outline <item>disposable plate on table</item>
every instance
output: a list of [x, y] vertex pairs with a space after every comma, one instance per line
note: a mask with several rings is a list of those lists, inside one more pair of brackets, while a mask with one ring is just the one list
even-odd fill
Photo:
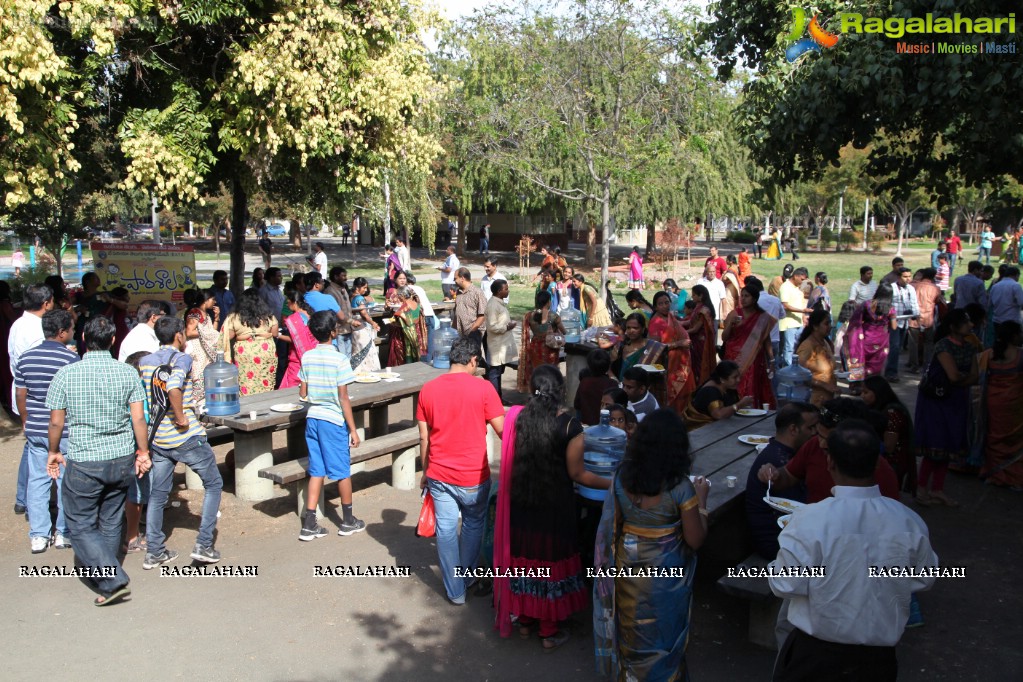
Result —
[[281, 404], [277, 404], [270, 407], [270, 411], [286, 413], [302, 410], [304, 406], [300, 404], [292, 403], [283, 403]]
[[355, 379], [355, 383], [368, 384], [377, 383], [381, 381], [381, 377], [374, 375], [357, 375]]
[[770, 442], [770, 436], [751, 434], [746, 434], [738, 436], [738, 441], [745, 444], [754, 446], [766, 444]]
[[636, 366], [643, 369], [648, 372], [664, 372], [665, 370], [664, 366], [660, 364], [641, 364]]
[[736, 410], [735, 414], [740, 416], [749, 417], [753, 417], [764, 416], [770, 413], [766, 410], [755, 408], [743, 408]]
[[778, 518], [777, 521], [778, 526], [782, 529], [784, 529], [792, 518], [792, 514], [787, 514]]
[[763, 499], [766, 504], [777, 510], [787, 514], [790, 514], [808, 505], [804, 503], [784, 498], [765, 496]]
[[[698, 475], [690, 475], [689, 477], [691, 481], [695, 484], [696, 479]], [[708, 488], [712, 486], [712, 481], [708, 478], [705, 477], [707, 482]]]
[[389, 381], [396, 380], [400, 378], [400, 374], [395, 372], [382, 371], [374, 374], [378, 377], [383, 380]]

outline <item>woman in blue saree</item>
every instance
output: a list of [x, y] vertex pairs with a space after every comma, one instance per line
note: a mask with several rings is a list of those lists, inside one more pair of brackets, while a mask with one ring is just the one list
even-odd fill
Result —
[[[696, 553], [707, 535], [707, 482], [702, 476], [690, 481], [689, 443], [685, 424], [674, 411], [661, 409], [646, 416], [631, 439], [625, 457], [606, 498], [595, 547], [596, 578], [593, 585], [595, 655], [598, 672], [618, 680], [676, 681], [688, 679], [685, 655], [688, 638]], [[653, 574], [642, 577], [611, 577], [624, 569], [643, 570]]]

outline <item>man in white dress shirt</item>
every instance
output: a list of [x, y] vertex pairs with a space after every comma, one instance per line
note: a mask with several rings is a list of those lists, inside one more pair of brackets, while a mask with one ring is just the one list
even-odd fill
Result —
[[[8, 349], [12, 377], [22, 354], [43, 342], [45, 337], [42, 327], [42, 316], [53, 308], [53, 291], [47, 286], [40, 283], [27, 287], [23, 295], [23, 315], [14, 321], [9, 332]], [[27, 488], [29, 475], [28, 464], [29, 448], [26, 440], [19, 466], [14, 510], [16, 514], [25, 514], [27, 506]], [[10, 401], [12, 411], [18, 416], [18, 411], [15, 396], [15, 387], [12, 380]]]
[[827, 464], [835, 483], [832, 497], [796, 511], [779, 537], [780, 553], [768, 567], [776, 574], [767, 578], [774, 594], [788, 600], [788, 619], [794, 626], [776, 660], [773, 680], [895, 680], [898, 674], [895, 646], [901, 637], [909, 615], [911, 594], [931, 588], [936, 578], [928, 572], [938, 566], [938, 558], [930, 546], [927, 526], [917, 514], [899, 502], [882, 496], [873, 476], [881, 446], [877, 433], [865, 421], [853, 419], [841, 422], [827, 438]]
[[312, 262], [313, 271], [318, 272], [325, 280], [329, 274], [329, 268], [328, 259], [324, 250], [324, 246], [322, 242], [316, 242], [314, 245], [314, 254]]
[[496, 258], [490, 257], [485, 259], [483, 266], [486, 273], [480, 282], [480, 286], [487, 301], [492, 297], [492, 286], [495, 281], [500, 280], [507, 280], [504, 276], [498, 272], [497, 262]]
[[714, 263], [707, 263], [704, 276], [696, 282], [696, 285], [702, 285], [707, 289], [710, 299], [709, 303], [715, 312], [715, 318], [720, 327], [721, 319], [721, 300], [725, 297], [726, 293], [723, 282], [717, 276], [717, 271]]
[[155, 334], [155, 324], [159, 318], [170, 312], [169, 305], [165, 302], [152, 300], [141, 303], [136, 314], [137, 324], [126, 336], [122, 342], [119, 350], [118, 361], [125, 362], [128, 357], [137, 352], [155, 353], [161, 345]]

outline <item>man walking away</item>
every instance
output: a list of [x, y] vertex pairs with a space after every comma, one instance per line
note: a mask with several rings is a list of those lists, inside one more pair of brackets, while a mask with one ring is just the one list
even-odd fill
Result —
[[899, 273], [899, 278], [893, 288], [893, 304], [898, 318], [895, 330], [889, 330], [889, 354], [886, 362], [885, 377], [891, 383], [899, 383], [898, 368], [903, 342], [907, 340], [909, 332], [910, 320], [918, 320], [920, 316], [920, 309], [915, 287], [910, 286], [912, 278], [912, 271], [908, 268], [902, 267]]
[[[52, 481], [47, 471], [49, 410], [46, 406], [47, 391], [56, 373], [62, 368], [79, 360], [79, 355], [66, 347], [74, 338], [74, 321], [70, 312], [61, 309], [49, 311], [43, 315], [42, 324], [45, 341], [22, 354], [15, 369], [14, 378], [16, 402], [28, 448], [28, 481], [26, 499], [30, 527], [29, 532], [31, 553], [43, 553], [50, 544], [51, 521], [49, 504]], [[64, 469], [60, 467], [56, 481], [58, 486], [57, 505], [58, 510], [53, 544], [58, 549], [70, 548], [62, 499], [59, 493]], [[60, 450], [66, 453], [68, 433], [65, 425], [60, 437]]]
[[[873, 476], [882, 443], [871, 426], [864, 421], [852, 419], [840, 423], [827, 438], [827, 463], [835, 483], [833, 496], [795, 513], [779, 537], [780, 551], [769, 567], [776, 576], [767, 578], [774, 594], [788, 600], [788, 620], [795, 626], [778, 654], [773, 680], [859, 680], [892, 681], [897, 677], [896, 647], [909, 616], [911, 593], [929, 589], [936, 579], [926, 574], [926, 569], [938, 566], [938, 558], [930, 546], [927, 527], [919, 516], [902, 503], [882, 496]], [[899, 567], [899, 577], [878, 575], [878, 568]], [[924, 570], [924, 576], [904, 577], [901, 569]], [[820, 566], [824, 575], [806, 577], [806, 570]], [[794, 569], [795, 576], [785, 576], [786, 569]]]
[[[105, 607], [130, 595], [129, 579], [118, 560], [118, 550], [122, 538], [127, 487], [133, 475], [141, 477], [151, 466], [143, 407], [144, 389], [134, 368], [116, 361], [109, 352], [114, 339], [115, 327], [105, 316], [90, 318], [84, 329], [86, 352], [81, 361], [65, 366], [56, 373], [48, 390], [46, 404], [51, 411], [48, 433], [48, 472], [53, 479], [59, 478], [61, 465], [66, 466], [61, 491], [68, 531], [78, 565], [90, 571], [89, 578], [100, 594], [93, 604]], [[65, 422], [68, 426], [68, 446], [65, 455], [59, 450]]]
[[[470, 572], [475, 568], [482, 540], [491, 482], [486, 443], [487, 424], [493, 427], [499, 437], [503, 433], [504, 409], [491, 383], [475, 376], [481, 357], [480, 345], [475, 338], [461, 337], [453, 343], [450, 353], [451, 368], [448, 373], [426, 383], [421, 391], [416, 414], [420, 435], [421, 454], [424, 471], [419, 487], [428, 489], [434, 501], [436, 517], [436, 541], [440, 566], [447, 597], [454, 605], [464, 604], [467, 590], [475, 581], [455, 573], [466, 571]], [[461, 514], [461, 539], [458, 534], [458, 515]]]
[[184, 352], [186, 341], [183, 320], [170, 316], [159, 319], [154, 330], [161, 345], [157, 351], [143, 358], [139, 366], [150, 397], [153, 472], [151, 476], [151, 490], [146, 523], [148, 546], [142, 569], [148, 570], [175, 559], [178, 553], [166, 548], [163, 527], [164, 510], [171, 490], [176, 463], [187, 465], [202, 481], [205, 491], [198, 535], [190, 558], [205, 563], [215, 563], [220, 560], [220, 553], [213, 546], [223, 482], [204, 428], [196, 417], [191, 374], [192, 358]]

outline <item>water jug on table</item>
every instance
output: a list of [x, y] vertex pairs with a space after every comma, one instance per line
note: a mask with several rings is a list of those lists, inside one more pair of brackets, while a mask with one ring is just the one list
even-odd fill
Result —
[[238, 367], [224, 360], [224, 353], [221, 349], [217, 354], [217, 361], [205, 367], [204, 374], [206, 413], [212, 416], [228, 416], [238, 414], [240, 410], [240, 395]]

